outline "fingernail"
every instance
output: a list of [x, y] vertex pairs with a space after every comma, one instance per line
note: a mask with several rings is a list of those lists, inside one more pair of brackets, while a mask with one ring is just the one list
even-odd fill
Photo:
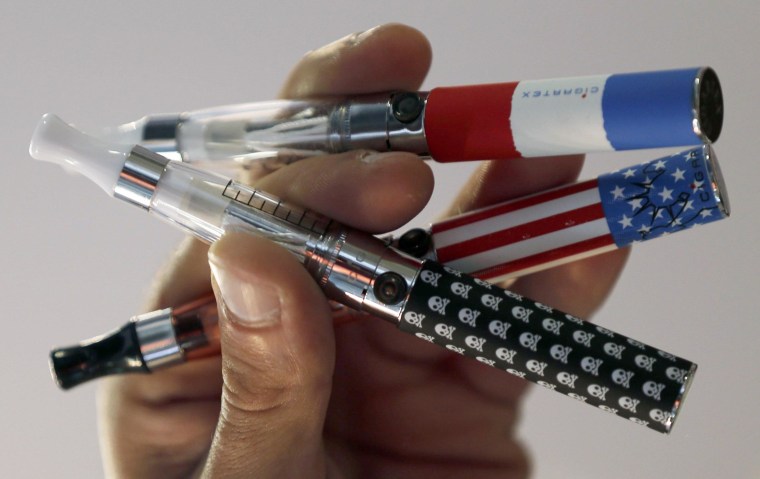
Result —
[[233, 265], [227, 264], [221, 258], [211, 255], [210, 260], [210, 265], [213, 277], [219, 288], [223, 301], [223, 306], [227, 311], [230, 319], [240, 324], [251, 327], [261, 327], [271, 325], [279, 322], [281, 311], [280, 298], [277, 290], [251, 273]]
[[353, 33], [338, 39], [311, 52], [312, 55], [322, 55], [333, 54], [336, 50], [357, 45], [370, 36], [380, 27], [376, 26], [367, 30]]
[[363, 163], [368, 164], [372, 164], [377, 163], [385, 159], [390, 158], [397, 156], [395, 153], [390, 152], [380, 153], [371, 151], [367, 151], [358, 158]]
[[382, 27], [382, 25], [378, 25], [367, 30], [360, 32], [358, 32], [354, 35], [356, 40], [361, 41], [375, 33], [376, 31]]
[[371, 28], [367, 30], [356, 32], [345, 36], [334, 42], [333, 41], [333, 45], [338, 44], [353, 46], [359, 43], [373, 34], [380, 27], [378, 26]]

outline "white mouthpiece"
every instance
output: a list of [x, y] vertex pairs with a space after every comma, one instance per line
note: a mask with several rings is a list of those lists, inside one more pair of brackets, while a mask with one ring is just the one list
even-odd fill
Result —
[[128, 155], [134, 145], [109, 145], [72, 127], [55, 115], [48, 113], [43, 116], [37, 126], [33, 135], [29, 150], [31, 156], [36, 159], [56, 163], [69, 170], [75, 171], [89, 178], [109, 194], [113, 195], [114, 187]]

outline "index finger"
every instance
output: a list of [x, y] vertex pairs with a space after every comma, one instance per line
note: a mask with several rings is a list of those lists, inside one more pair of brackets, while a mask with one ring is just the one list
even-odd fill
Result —
[[[403, 88], [415, 89], [422, 83], [429, 67], [432, 55], [428, 41], [418, 30], [402, 25], [392, 24], [377, 27], [361, 34], [351, 35], [308, 54], [292, 69], [281, 94], [289, 97], [352, 94]], [[207, 246], [194, 239], [188, 239], [159, 275], [148, 309], [178, 305], [210, 291]], [[119, 378], [132, 385], [143, 396], [149, 393], [160, 399], [190, 393], [183, 385], [187, 378], [179, 370], [193, 374], [192, 366], [165, 371], [150, 377]], [[357, 175], [340, 180], [333, 174], [330, 181], [322, 181], [315, 185], [323, 190], [344, 190], [349, 186], [366, 194], [383, 190], [383, 186], [393, 182], [393, 178], [367, 185], [368, 180], [357, 182]], [[290, 174], [278, 184], [270, 184], [273, 194], [280, 196], [291, 186], [287, 180]], [[409, 214], [408, 208], [397, 208], [389, 215], [402, 218]], [[388, 217], [384, 221], [390, 223], [398, 220]], [[165, 380], [170, 376], [177, 378], [177, 382]], [[345, 168], [352, 168], [350, 162], [343, 162]], [[416, 167], [418, 180], [423, 171]], [[420, 166], [409, 162], [409, 168]], [[316, 159], [323, 163], [330, 158]], [[219, 387], [216, 383], [208, 388]], [[357, 208], [352, 204], [346, 208]]]
[[291, 71], [279, 95], [284, 98], [298, 98], [372, 93], [402, 89], [415, 90], [420, 87], [429, 69], [432, 59], [432, 49], [426, 37], [416, 29], [400, 24], [387, 24], [347, 36], [317, 50], [307, 53]]

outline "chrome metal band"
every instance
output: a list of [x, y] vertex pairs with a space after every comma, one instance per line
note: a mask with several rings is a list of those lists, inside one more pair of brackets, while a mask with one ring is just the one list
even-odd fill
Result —
[[127, 157], [114, 189], [114, 197], [124, 200], [147, 210], [150, 205], [156, 186], [167, 164], [170, 160], [141, 146], [136, 145]]
[[405, 282], [406, 292], [410, 290], [421, 265], [420, 260], [402, 254], [380, 239], [341, 226], [341, 231], [334, 231], [324, 237], [318, 248], [312, 248], [306, 262], [307, 269], [317, 280], [329, 298], [360, 311], [367, 312], [394, 323], [398, 321], [406, 301], [406, 296], [390, 305], [376, 296], [375, 283], [384, 273], [395, 273]]
[[347, 151], [359, 149], [366, 149], [378, 151], [404, 151], [424, 155], [429, 154], [424, 132], [424, 105], [428, 97], [428, 92], [419, 92], [418, 95], [423, 104], [422, 112], [413, 120], [408, 122], [401, 122], [393, 113], [393, 95], [382, 98], [368, 97], [361, 100], [354, 100], [336, 110], [331, 121], [331, 129], [340, 133], [341, 138], [334, 147], [335, 151]]
[[401, 122], [393, 112], [393, 97], [389, 100], [387, 134], [389, 151], [401, 151], [415, 153], [423, 156], [429, 153], [424, 131], [425, 109], [427, 102], [428, 92], [417, 92], [416, 95], [422, 103], [421, 113], [414, 120], [407, 122]]
[[727, 191], [724, 179], [718, 163], [717, 158], [713, 149], [709, 144], [703, 145], [705, 161], [710, 175], [710, 180], [713, 194], [716, 202], [722, 214], [726, 216], [730, 216], [730, 203], [726, 191]]
[[151, 370], [183, 362], [183, 354], [177, 340], [172, 322], [172, 309], [169, 308], [137, 316], [135, 328], [142, 356], [146, 366]]
[[697, 364], [692, 364], [689, 372], [685, 375], [684, 382], [675, 401], [672, 409], [668, 412], [668, 416], [664, 424], [667, 434], [671, 431], [674, 423], [678, 416], [684, 399], [689, 392], [693, 379], [698, 367]]

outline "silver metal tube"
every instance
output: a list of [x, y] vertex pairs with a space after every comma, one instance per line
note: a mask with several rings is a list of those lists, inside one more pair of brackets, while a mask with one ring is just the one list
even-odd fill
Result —
[[177, 342], [172, 319], [172, 309], [168, 308], [136, 316], [136, 332], [142, 356], [146, 366], [151, 370], [184, 362], [182, 350]]
[[153, 194], [169, 160], [162, 157], [143, 147], [136, 145], [131, 151], [125, 162], [114, 189], [114, 197], [121, 199], [147, 210], [150, 206]]
[[[411, 287], [422, 263], [418, 259], [405, 255], [390, 247], [388, 243], [345, 227], [341, 227], [312, 245], [306, 263], [307, 269], [322, 287], [328, 297], [343, 304], [358, 310], [368, 312], [388, 321], [397, 322], [406, 299], [406, 294]], [[388, 292], [386, 288], [393, 288], [397, 291]], [[395, 299], [389, 301], [389, 297], [396, 295]]]
[[331, 123], [339, 132], [342, 142], [334, 152], [345, 151], [356, 149], [368, 149], [378, 151], [406, 151], [426, 156], [428, 152], [424, 131], [424, 113], [428, 92], [402, 92], [382, 97], [370, 97], [350, 101], [338, 108], [332, 113], [333, 119]]

